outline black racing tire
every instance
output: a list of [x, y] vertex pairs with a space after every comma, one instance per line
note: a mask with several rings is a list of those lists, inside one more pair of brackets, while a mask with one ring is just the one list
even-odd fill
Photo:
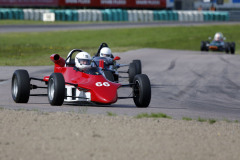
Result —
[[30, 93], [30, 80], [28, 72], [25, 70], [16, 70], [13, 75], [12, 78], [12, 84], [11, 88], [12, 96], [13, 100], [17, 103], [27, 103], [29, 99]]
[[203, 40], [201, 43], [200, 49], [201, 51], [205, 51], [206, 45], [206, 44]]
[[145, 108], [149, 106], [151, 99], [151, 86], [150, 81], [147, 75], [143, 74], [139, 74], [135, 76], [133, 82], [134, 82], [133, 89], [133, 98], [134, 102], [137, 107]]
[[129, 76], [129, 83], [132, 83], [134, 78], [137, 74], [137, 70], [136, 65], [135, 63], [130, 63], [128, 72]]
[[53, 106], [61, 106], [63, 104], [65, 96], [65, 81], [63, 75], [60, 73], [52, 73], [49, 79], [48, 84], [48, 97], [49, 103]]
[[209, 46], [210, 42], [208, 41], [206, 41], [205, 44], [205, 51], [209, 52], [207, 51], [209, 51]]
[[231, 54], [235, 54], [235, 42], [232, 42], [230, 46], [230, 50]]
[[227, 41], [225, 44], [225, 53], [228, 54], [230, 50], [230, 45]]
[[114, 82], [114, 77], [112, 72], [110, 71], [104, 71], [104, 76], [105, 74], [106, 79], [112, 82]]
[[142, 74], [142, 65], [140, 60], [133, 60], [132, 64], [133, 63], [135, 63], [137, 72], [137, 74]]
[[114, 82], [118, 83], [119, 81], [119, 75], [115, 73], [113, 74], [114, 78]]

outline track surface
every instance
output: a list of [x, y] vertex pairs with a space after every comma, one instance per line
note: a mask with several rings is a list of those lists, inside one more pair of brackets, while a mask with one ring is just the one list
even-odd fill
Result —
[[[15, 109], [26, 109], [43, 111], [48, 112], [76, 112], [94, 114], [106, 114], [106, 112], [116, 113], [118, 115], [136, 115], [145, 112], [163, 112], [177, 119], [184, 117], [199, 118], [197, 117], [234, 120], [240, 120], [240, 55], [228, 55], [221, 53], [212, 53], [187, 51], [156, 49], [149, 49], [134, 50], [123, 53], [114, 53], [121, 56], [120, 63], [128, 63], [135, 59], [140, 59], [142, 62], [143, 72], [149, 76], [152, 86], [152, 99], [149, 108], [136, 108], [132, 99], [120, 100], [115, 104], [108, 106], [74, 106], [65, 104], [61, 107], [57, 106], [49, 106], [47, 97], [30, 97], [29, 104], [18, 104], [14, 103], [11, 97], [11, 77], [15, 69], [23, 68], [28, 70], [31, 76], [41, 78], [46, 75], [50, 75], [53, 70], [53, 66], [23, 67], [0, 67], [0, 107]], [[119, 89], [119, 96], [125, 96], [130, 94], [130, 89]], [[124, 79], [120, 80], [125, 84], [128, 82]], [[43, 93], [47, 91], [43, 90], [39, 91]]]
[[138, 22], [136, 23], [126, 22], [106, 23], [108, 22], [100, 23], [96, 23], [82, 24], [84, 23], [78, 24], [54, 24], [26, 25], [0, 25], [0, 33], [19, 32], [39, 32], [69, 30], [77, 30], [96, 29], [104, 29], [125, 28], [135, 28], [144, 27], [165, 26], [190, 26], [211, 25], [217, 25], [221, 24], [228, 25], [236, 24], [240, 24], [239, 22], [227, 22], [229, 23], [223, 22], [190, 22], [166, 21], [163, 21], [159, 22]]

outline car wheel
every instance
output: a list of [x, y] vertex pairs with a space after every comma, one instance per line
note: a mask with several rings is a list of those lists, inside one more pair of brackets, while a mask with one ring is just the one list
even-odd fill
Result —
[[114, 77], [112, 72], [110, 71], [104, 71], [104, 76], [105, 74], [106, 79], [112, 82], [114, 82]]
[[203, 51], [205, 51], [206, 45], [207, 44], [203, 41], [202, 40], [200, 50]]
[[230, 48], [230, 46], [228, 42], [226, 42], [225, 45], [225, 51], [228, 55]]
[[139, 60], [133, 60], [132, 64], [133, 63], [135, 63], [137, 72], [137, 74], [141, 74], [142, 72], [142, 68], [141, 61]]
[[235, 54], [235, 42], [232, 42], [231, 45], [230, 50], [231, 54]]
[[65, 95], [65, 81], [63, 75], [60, 73], [52, 73], [49, 79], [48, 84], [48, 99], [50, 104], [54, 106], [61, 106], [63, 103]]
[[12, 96], [13, 100], [17, 103], [27, 103], [29, 99], [30, 93], [30, 81], [28, 72], [25, 70], [16, 70], [13, 75], [12, 78], [12, 88], [11, 86]]
[[133, 99], [136, 106], [139, 107], [145, 108], [149, 106], [151, 98], [151, 86], [150, 81], [147, 75], [143, 74], [139, 74], [134, 77], [133, 94]]
[[134, 63], [130, 63], [128, 72], [129, 76], [129, 83], [132, 83], [134, 78], [137, 74], [136, 64]]

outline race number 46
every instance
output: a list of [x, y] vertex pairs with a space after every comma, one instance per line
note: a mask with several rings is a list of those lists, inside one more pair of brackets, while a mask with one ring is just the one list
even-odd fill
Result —
[[111, 85], [107, 82], [98, 82], [97, 81], [96, 86], [101, 87], [102, 86], [109, 87]]

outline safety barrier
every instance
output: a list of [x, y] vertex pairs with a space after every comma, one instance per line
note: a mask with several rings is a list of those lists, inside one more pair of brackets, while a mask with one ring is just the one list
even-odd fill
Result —
[[14, 9], [0, 8], [0, 20], [3, 19], [22, 19], [24, 18], [23, 11], [22, 9]]
[[90, 21], [94, 22], [101, 21], [119, 21], [140, 22], [163, 21], [177, 21], [184, 22], [191, 21], [195, 22], [210, 21], [229, 21], [229, 12], [223, 11], [185, 11], [163, 10], [136, 10], [114, 9], [28, 9], [0, 8], [0, 19], [19, 19], [40, 21], [43, 20], [43, 13], [55, 13], [55, 21]]
[[223, 11], [219, 12], [217, 11], [203, 11], [204, 19], [204, 21], [228, 21], [229, 19], [229, 12]]
[[52, 11], [48, 9], [23, 9], [24, 16], [24, 20], [29, 20], [42, 21], [43, 19], [43, 14], [46, 13], [51, 13]]
[[160, 21], [158, 20], [163, 21], [178, 21], [178, 15], [177, 11], [171, 11], [161, 10], [157, 10], [153, 12], [154, 20], [156, 21]]

